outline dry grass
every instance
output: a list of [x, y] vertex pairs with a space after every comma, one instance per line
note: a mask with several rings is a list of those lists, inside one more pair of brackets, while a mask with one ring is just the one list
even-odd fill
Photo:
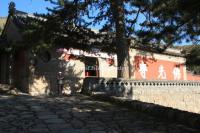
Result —
[[7, 18], [5, 17], [0, 17], [0, 34], [5, 25]]

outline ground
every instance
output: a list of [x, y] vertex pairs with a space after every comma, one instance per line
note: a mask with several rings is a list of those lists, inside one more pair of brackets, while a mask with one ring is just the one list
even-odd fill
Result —
[[15, 96], [9, 95], [0, 95], [0, 133], [54, 133], [130, 133], [195, 133], [199, 133], [200, 131], [184, 126], [180, 124], [164, 121], [158, 118], [155, 118], [142, 113], [105, 102], [98, 101], [91, 98], [87, 96], [82, 95], [61, 97], [33, 97], [26, 95]]

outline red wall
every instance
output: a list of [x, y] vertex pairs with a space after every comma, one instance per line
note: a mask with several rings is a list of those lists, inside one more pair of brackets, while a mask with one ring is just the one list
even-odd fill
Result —
[[200, 75], [194, 75], [191, 73], [187, 73], [187, 80], [194, 81], [200, 81]]
[[[139, 80], [145, 78], [142, 78], [140, 71], [140, 65], [143, 61], [145, 65], [146, 64], [147, 69], [146, 74], [146, 79], [149, 80], [174, 80], [174, 78], [173, 71], [175, 67], [179, 68], [180, 70], [180, 78], [179, 80], [184, 80], [184, 64], [180, 64], [176, 62], [161, 60], [151, 58], [142, 56], [135, 56], [135, 61], [133, 61], [134, 66], [135, 70], [134, 75], [135, 73], [135, 78]], [[160, 65], [162, 65], [164, 69], [163, 69], [166, 75], [166, 78], [162, 79], [161, 76], [159, 79], [159, 69]], [[175, 79], [177, 80], [179, 79]]]

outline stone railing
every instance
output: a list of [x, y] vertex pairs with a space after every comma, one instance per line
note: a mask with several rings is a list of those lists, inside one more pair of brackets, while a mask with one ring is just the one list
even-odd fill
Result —
[[133, 93], [133, 89], [141, 88], [148, 89], [152, 88], [157, 89], [166, 89], [164, 88], [171, 89], [175, 89], [192, 88], [190, 89], [199, 88], [200, 90], [200, 82], [186, 81], [156, 81], [138, 80], [129, 80], [125, 79], [109, 78], [102, 78], [88, 77], [90, 78], [85, 78], [83, 86], [84, 86], [83, 89], [86, 93], [103, 93], [109, 95], [120, 96], [130, 98], [134, 98]]
[[148, 81], [142, 80], [140, 81], [134, 80], [118, 79], [114, 78], [110, 79], [102, 78], [86, 78], [84, 81], [83, 87], [83, 91], [84, 93], [93, 94], [104, 94], [109, 96], [113, 96], [122, 97], [133, 100], [136, 100], [149, 103], [152, 103], [164, 106], [175, 108], [182, 110], [198, 113], [200, 113], [200, 82], [182, 81]]

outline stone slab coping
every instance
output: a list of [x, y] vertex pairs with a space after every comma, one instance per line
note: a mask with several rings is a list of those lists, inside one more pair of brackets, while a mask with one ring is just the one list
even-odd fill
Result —
[[121, 97], [110, 96], [103, 94], [94, 93], [90, 95], [96, 99], [109, 102], [123, 106], [133, 110], [136, 111], [142, 112], [147, 114], [153, 116], [160, 118], [166, 121], [172, 122], [176, 122], [190, 127], [200, 129], [200, 114], [184, 111], [172, 108], [154, 104], [152, 103], [147, 103], [135, 100], [125, 99], [127, 98]]
[[88, 77], [84, 79], [84, 83], [96, 83], [104, 85], [114, 85], [112, 84], [127, 86], [127, 85], [136, 86], [150, 86], [148, 85], [153, 86], [200, 86], [200, 81], [191, 81], [179, 80], [181, 81], [177, 80], [135, 80], [131, 79], [115, 78], [102, 78], [92, 77]]

